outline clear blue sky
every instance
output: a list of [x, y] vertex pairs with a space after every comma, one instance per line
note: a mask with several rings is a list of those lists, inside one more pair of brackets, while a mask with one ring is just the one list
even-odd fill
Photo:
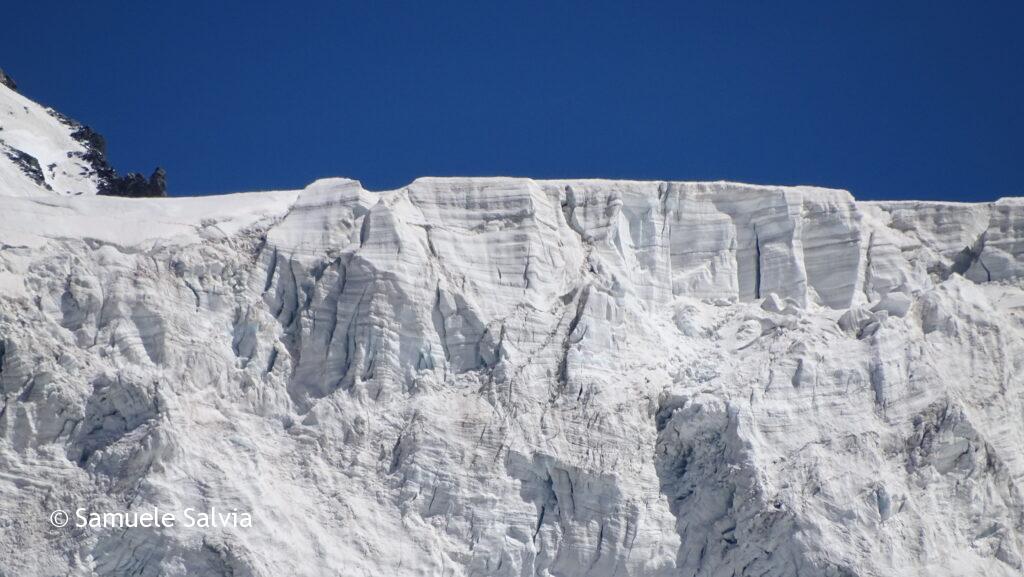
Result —
[[692, 180], [721, 179], [784, 184], [816, 184], [850, 189], [857, 197], [977, 200], [1024, 194], [1024, 2], [599, 2], [302, 2], [33, 1], [5, 3], [0, 38], [0, 65], [16, 79], [25, 94], [89, 124], [108, 137], [110, 159], [119, 170], [150, 171], [158, 163], [168, 170], [170, 190], [175, 195], [300, 187], [321, 176], [349, 176], [372, 189], [395, 188], [423, 175], [498, 175]]

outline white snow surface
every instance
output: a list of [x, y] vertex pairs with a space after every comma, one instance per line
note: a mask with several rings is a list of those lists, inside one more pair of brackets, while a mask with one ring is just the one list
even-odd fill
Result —
[[[1024, 316], [1024, 203], [1011, 198], [988, 204], [856, 202], [846, 191], [724, 183], [547, 181], [513, 178], [424, 178], [396, 191], [372, 192], [345, 178], [318, 181], [304, 190], [174, 199], [67, 197], [4, 180], [0, 200], [0, 573], [5, 576], [824, 576], [1020, 576], [1024, 570]], [[53, 528], [46, 519], [52, 510], [143, 511], [156, 507], [250, 511], [253, 527], [135, 529]]]
[[[77, 127], [51, 109], [42, 106], [3, 85], [0, 85], [0, 194], [11, 196], [96, 195], [99, 184], [99, 180], [91, 163], [83, 157], [88, 151], [85, 145], [74, 138], [73, 134]], [[36, 160], [43, 182], [36, 182], [7, 157], [13, 152], [26, 154]]]

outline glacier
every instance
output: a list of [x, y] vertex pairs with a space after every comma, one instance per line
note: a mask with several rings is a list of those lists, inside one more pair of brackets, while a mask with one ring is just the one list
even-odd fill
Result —
[[[714, 182], [650, 182], [508, 178], [421, 178], [395, 191], [368, 191], [353, 179], [323, 179], [297, 190], [189, 198], [134, 199], [97, 196], [103, 174], [76, 124], [0, 85], [0, 543], [1, 576], [728, 576], [1016, 576], [1024, 573], [1024, 283], [1024, 203], [860, 202], [843, 190]], [[50, 525], [52, 510], [111, 511], [197, 508], [252, 512], [252, 527], [101, 529]]]

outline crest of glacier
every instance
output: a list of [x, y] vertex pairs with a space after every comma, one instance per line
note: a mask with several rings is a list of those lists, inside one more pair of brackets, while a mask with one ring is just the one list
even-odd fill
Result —
[[[519, 178], [422, 178], [398, 190], [374, 192], [346, 179], [320, 180], [301, 190], [194, 198], [128, 199], [101, 196], [69, 128], [43, 108], [0, 86], [0, 223], [0, 576], [710, 576], [1020, 576], [1024, 570], [1024, 323], [1024, 201], [1008, 198], [993, 203], [859, 202], [843, 190], [711, 182], [544, 181]], [[253, 512], [252, 528], [103, 529], [50, 527], [49, 511], [79, 507], [112, 511], [219, 507]], [[25, 168], [25, 155], [38, 159], [39, 172]]]

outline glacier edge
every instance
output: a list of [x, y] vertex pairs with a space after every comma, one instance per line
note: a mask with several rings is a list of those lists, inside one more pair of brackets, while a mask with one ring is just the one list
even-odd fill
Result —
[[[1, 557], [4, 570], [19, 575], [798, 575], [1018, 575], [1022, 569], [1024, 447], [1020, 276], [1024, 203], [1013, 198], [986, 204], [858, 202], [843, 190], [734, 184], [497, 178], [423, 178], [395, 191], [371, 192], [346, 179], [319, 180], [303, 190], [185, 199], [127, 199], [46, 195], [0, 196], [0, 460]], [[108, 531], [50, 528], [48, 511], [80, 505], [102, 510], [213, 505], [253, 511], [253, 528]]]

